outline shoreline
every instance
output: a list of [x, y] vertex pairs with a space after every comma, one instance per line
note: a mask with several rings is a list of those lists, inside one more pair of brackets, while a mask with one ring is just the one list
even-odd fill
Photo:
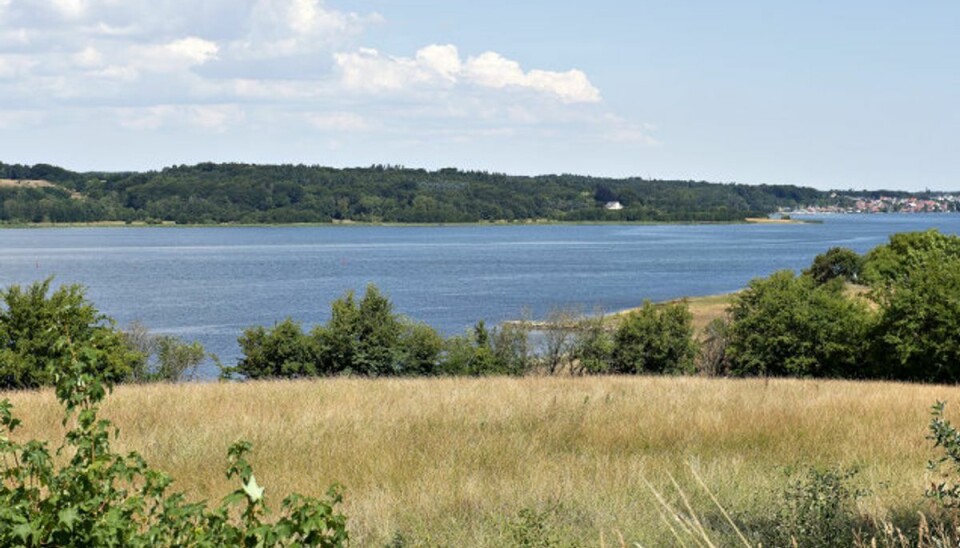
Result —
[[[344, 221], [332, 222], [278, 223], [196, 223], [178, 224], [174, 222], [150, 223], [143, 221], [126, 222], [122, 221], [102, 221], [71, 223], [20, 223], [0, 224], [0, 229], [108, 228], [285, 228], [292, 227], [311, 228], [334, 227], [374, 227], [397, 228], [420, 227], [495, 227], [518, 226], [692, 226], [764, 224], [761, 222], [751, 221], [746, 218], [742, 220], [722, 221], [562, 221], [540, 220], [420, 223]], [[772, 224], [811, 224], [819, 221], [802, 221], [798, 220]]]

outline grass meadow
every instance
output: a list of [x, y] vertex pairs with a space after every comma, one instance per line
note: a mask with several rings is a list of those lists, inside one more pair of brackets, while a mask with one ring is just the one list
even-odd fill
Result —
[[[960, 401], [960, 387], [867, 382], [794, 380], [738, 380], [689, 377], [530, 377], [520, 378], [360, 379], [121, 386], [108, 398], [102, 413], [121, 429], [118, 450], [141, 452], [152, 465], [175, 476], [174, 487], [195, 498], [218, 499], [235, 487], [224, 480], [225, 452], [230, 443], [242, 437], [256, 444], [252, 458], [256, 476], [274, 507], [290, 491], [321, 495], [332, 481], [343, 484], [350, 530], [356, 546], [381, 546], [401, 535], [409, 545], [500, 546], [510, 543], [521, 509], [536, 512], [548, 534], [575, 544], [616, 546], [622, 538], [646, 546], [674, 545], [647, 482], [674, 503], [682, 504], [669, 479], [674, 476], [693, 506], [723, 539], [724, 522], [691, 473], [693, 467], [724, 507], [750, 531], [750, 517], [765, 516], [789, 473], [811, 465], [857, 467], [856, 485], [872, 491], [858, 503], [866, 514], [885, 520], [927, 509], [921, 494], [931, 479], [924, 466], [935, 454], [925, 437], [931, 405], [937, 400]], [[62, 439], [61, 411], [51, 391], [8, 393], [24, 423], [20, 438]]]

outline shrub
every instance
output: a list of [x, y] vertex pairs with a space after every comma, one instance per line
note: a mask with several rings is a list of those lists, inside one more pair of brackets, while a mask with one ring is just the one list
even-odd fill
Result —
[[775, 545], [784, 546], [846, 547], [852, 545], [857, 521], [856, 501], [868, 493], [851, 487], [850, 482], [857, 472], [853, 470], [822, 470], [810, 468], [807, 472], [791, 481], [781, 493], [775, 520], [776, 525], [774, 533]]
[[[932, 417], [929, 427], [930, 432], [926, 438], [934, 442], [934, 448], [942, 448], [943, 455], [929, 463], [928, 467], [931, 471], [935, 471], [942, 465], [947, 464], [951, 473], [956, 474], [960, 471], [960, 432], [944, 417], [945, 402], [937, 401], [933, 406], [931, 411]], [[960, 485], [954, 480], [933, 482], [924, 495], [934, 500], [943, 507], [950, 508], [960, 508]]]
[[691, 371], [696, 350], [693, 340], [692, 316], [685, 301], [679, 303], [656, 306], [646, 300], [642, 307], [623, 318], [615, 334], [615, 347], [613, 352], [612, 373], [682, 373]]
[[3, 303], [0, 313], [0, 389], [30, 388], [54, 384], [59, 373], [58, 367], [66, 357], [64, 353], [66, 347], [56, 341], [65, 339], [102, 353], [102, 359], [96, 363], [99, 375], [110, 382], [118, 382], [128, 377], [142, 356], [127, 346], [121, 333], [115, 329], [111, 320], [102, 314], [85, 298], [83, 288], [78, 285], [62, 286], [50, 293], [52, 278], [24, 287], [13, 285], [0, 291], [0, 299]]
[[271, 329], [266, 329], [259, 326], [245, 330], [238, 340], [243, 356], [235, 367], [224, 368], [224, 377], [237, 373], [251, 379], [264, 378], [313, 376], [318, 374], [318, 353], [314, 342], [304, 334], [299, 324], [288, 318]]

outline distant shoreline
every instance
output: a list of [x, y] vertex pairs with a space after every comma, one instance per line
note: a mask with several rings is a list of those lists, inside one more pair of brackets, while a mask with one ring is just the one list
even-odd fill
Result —
[[[755, 224], [755, 221], [744, 219], [731, 221], [564, 221], [542, 220], [431, 223], [405, 223], [352, 221], [289, 223], [194, 223], [178, 224], [174, 222], [150, 223], [143, 221], [103, 221], [68, 223], [18, 223], [0, 224], [0, 229], [90, 228], [233, 228], [332, 227], [488, 227], [511, 226], [608, 226], [624, 225], [645, 226], [676, 225], [740, 225]], [[795, 224], [814, 223], [818, 221], [799, 221]]]

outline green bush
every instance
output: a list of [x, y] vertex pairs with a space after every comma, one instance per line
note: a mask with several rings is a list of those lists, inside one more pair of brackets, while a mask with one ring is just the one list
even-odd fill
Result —
[[493, 375], [521, 375], [529, 371], [533, 363], [526, 330], [522, 326], [505, 325], [491, 331], [487, 329], [485, 322], [480, 321], [467, 334], [449, 338], [444, 344], [444, 350], [437, 369], [438, 373], [448, 375], [470, 375], [474, 376]]
[[312, 339], [304, 334], [299, 324], [288, 318], [271, 329], [266, 329], [260, 326], [245, 330], [238, 340], [243, 356], [235, 367], [225, 368], [224, 375], [229, 376], [238, 373], [248, 378], [267, 378], [315, 376], [320, 373], [318, 351]]
[[856, 508], [856, 501], [868, 493], [850, 485], [857, 472], [853, 470], [842, 470], [809, 468], [806, 473], [793, 479], [780, 494], [775, 518], [772, 545], [785, 546], [847, 547], [853, 545], [856, 526], [859, 517]]
[[865, 365], [867, 351], [867, 334], [871, 324], [871, 316], [865, 304], [844, 295], [842, 282], [836, 280], [819, 286], [808, 276], [797, 277], [792, 271], [779, 271], [768, 278], [751, 280], [747, 289], [737, 295], [731, 307], [732, 323], [727, 351], [732, 373], [740, 375], [822, 377], [862, 377], [871, 373]]
[[0, 299], [4, 305], [0, 309], [0, 389], [12, 389], [31, 388], [54, 384], [59, 373], [58, 366], [65, 358], [66, 346], [57, 343], [60, 339], [81, 342], [87, 347], [102, 352], [103, 358], [97, 362], [98, 374], [109, 382], [118, 382], [130, 377], [134, 366], [144, 358], [126, 344], [122, 334], [115, 329], [111, 320], [98, 312], [92, 304], [85, 299], [83, 288], [78, 285], [62, 286], [51, 292], [52, 278], [24, 287], [13, 285], [0, 291]]
[[625, 316], [621, 321], [614, 336], [615, 346], [613, 351], [611, 372], [628, 374], [649, 373], [687, 373], [692, 371], [696, 348], [693, 338], [692, 316], [685, 301], [678, 303], [656, 306], [646, 300], [641, 308]]
[[246, 378], [282, 378], [345, 374], [372, 376], [421, 375], [434, 374], [443, 345], [441, 336], [427, 325], [413, 322], [394, 312], [391, 302], [371, 283], [359, 302], [351, 291], [331, 304], [331, 319], [325, 324], [316, 326], [306, 334], [298, 323], [288, 319], [271, 328], [255, 327], [245, 330], [239, 341], [243, 355], [236, 366], [224, 369], [224, 376], [241, 375]]

